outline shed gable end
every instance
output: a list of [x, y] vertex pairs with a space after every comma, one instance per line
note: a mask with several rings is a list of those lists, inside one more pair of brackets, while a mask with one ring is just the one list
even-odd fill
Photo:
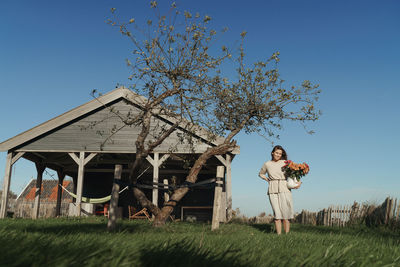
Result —
[[[128, 103], [123, 99], [119, 99], [109, 104], [76, 119], [36, 138], [18, 147], [17, 151], [50, 151], [54, 152], [63, 151], [113, 152], [128, 153], [135, 153], [136, 149], [135, 142], [140, 132], [141, 127], [136, 125], [125, 125], [121, 118], [128, 116], [135, 116], [142, 110]], [[181, 130], [175, 130], [161, 145], [156, 148], [154, 152], [178, 152], [182, 153], [199, 152], [205, 151], [210, 146], [198, 139], [194, 139], [194, 148], [189, 145], [188, 141], [182, 139], [183, 133]], [[152, 139], [163, 129], [171, 127], [166, 122], [153, 117], [149, 137], [147, 141]]]

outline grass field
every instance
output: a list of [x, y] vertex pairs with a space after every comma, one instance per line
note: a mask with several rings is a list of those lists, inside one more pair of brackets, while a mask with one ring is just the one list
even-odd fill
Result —
[[211, 233], [209, 224], [191, 223], [171, 223], [160, 229], [154, 229], [147, 221], [119, 221], [117, 232], [111, 233], [106, 232], [106, 220], [102, 218], [92, 218], [72, 219], [61, 218], [57, 219], [41, 219], [36, 221], [23, 219], [8, 219], [0, 220], [0, 243], [1, 247], [0, 266], [173, 266], [343, 266], [400, 266], [400, 233], [382, 229], [371, 229], [361, 226], [350, 228], [334, 228], [298, 225], [293, 225], [291, 234], [278, 236], [274, 234], [272, 225], [222, 224], [218, 231]]

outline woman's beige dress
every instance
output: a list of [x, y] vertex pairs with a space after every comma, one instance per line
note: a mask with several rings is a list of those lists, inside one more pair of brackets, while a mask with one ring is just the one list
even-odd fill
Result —
[[259, 173], [259, 176], [268, 173], [269, 183], [268, 192], [269, 198], [274, 214], [275, 219], [290, 219], [294, 218], [293, 203], [291, 191], [287, 188], [287, 184], [286, 179], [282, 171], [282, 167], [285, 165], [284, 160], [280, 160], [276, 162], [271, 160], [264, 163]]

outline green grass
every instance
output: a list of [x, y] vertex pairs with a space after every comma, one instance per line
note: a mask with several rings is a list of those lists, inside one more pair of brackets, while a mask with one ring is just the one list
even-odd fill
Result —
[[147, 221], [119, 221], [117, 231], [113, 233], [106, 232], [106, 221], [102, 218], [92, 218], [72, 219], [61, 218], [33, 220], [19, 219], [8, 219], [0, 220], [0, 243], [1, 247], [0, 266], [154, 266], [318, 266], [400, 266], [400, 233], [381, 228], [371, 229], [362, 226], [351, 228], [334, 228], [297, 225], [292, 225], [291, 234], [279, 236], [273, 233], [273, 225], [222, 224], [218, 231], [211, 233], [209, 224], [171, 223], [160, 229], [154, 229]]

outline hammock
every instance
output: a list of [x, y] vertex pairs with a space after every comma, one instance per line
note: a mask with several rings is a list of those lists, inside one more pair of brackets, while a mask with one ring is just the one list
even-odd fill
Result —
[[[92, 198], [82, 197], [82, 202], [94, 204], [99, 204], [107, 202], [111, 200], [111, 195], [101, 198]], [[77, 195], [72, 193], [73, 192], [68, 191], [65, 187], [60, 184], [59, 184], [68, 194], [77, 199]], [[148, 170], [150, 166], [146, 168], [137, 178], [138, 179]], [[119, 194], [129, 188], [129, 186], [127, 186], [119, 192]]]
[[[82, 202], [94, 204], [98, 204], [107, 202], [111, 200], [111, 195], [101, 198], [92, 198], [82, 197]], [[77, 195], [69, 191], [64, 187], [61, 185], [60, 185], [66, 192], [74, 198], [77, 198]], [[128, 186], [125, 187], [125, 188], [120, 191], [119, 190], [119, 194], [128, 189]]]

